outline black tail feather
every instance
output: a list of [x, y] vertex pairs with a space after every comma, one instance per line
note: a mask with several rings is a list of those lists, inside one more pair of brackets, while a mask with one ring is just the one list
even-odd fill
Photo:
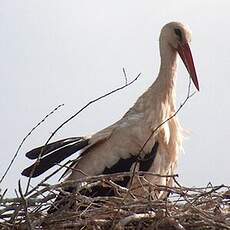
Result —
[[[65, 144], [62, 139], [59, 144], [58, 142], [51, 143], [52, 152], [48, 155], [40, 159], [39, 162], [36, 162], [29, 167], [23, 170], [22, 175], [29, 177], [36, 177], [40, 175], [55, 165], [73, 154], [79, 150], [83, 148], [88, 145], [88, 139], [81, 138], [74, 138], [76, 139], [72, 139], [72, 143], [70, 140], [64, 139], [67, 140]], [[39, 150], [36, 150], [33, 156], [39, 152]], [[39, 147], [40, 151], [44, 147]], [[47, 153], [48, 152], [44, 153], [47, 154]]]
[[26, 157], [30, 159], [37, 159], [40, 155], [40, 157], [44, 156], [53, 151], [57, 149], [67, 145], [71, 143], [79, 141], [83, 139], [82, 137], [72, 137], [70, 138], [63, 139], [49, 144], [48, 144], [45, 146], [41, 146], [34, 149], [26, 153]]

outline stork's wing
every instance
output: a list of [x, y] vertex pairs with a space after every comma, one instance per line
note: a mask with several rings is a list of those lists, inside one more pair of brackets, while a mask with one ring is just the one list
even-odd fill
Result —
[[113, 126], [111, 126], [97, 133], [93, 139], [89, 138], [81, 137], [73, 137], [64, 139], [51, 143], [47, 145], [36, 148], [25, 154], [30, 159], [35, 159], [40, 158], [34, 164], [27, 168], [23, 170], [22, 175], [29, 177], [36, 177], [40, 175], [58, 163], [59, 163], [76, 152], [84, 148], [90, 148], [98, 144], [102, 143], [108, 138], [109, 138], [113, 130]]
[[[149, 170], [152, 165], [157, 154], [159, 143], [157, 142], [156, 141], [150, 152], [144, 155], [142, 159], [138, 154], [136, 155], [130, 155], [130, 157], [125, 159], [119, 159], [114, 165], [109, 168], [105, 167], [104, 171], [99, 174], [110, 174], [124, 172], [129, 172], [131, 171], [133, 167], [132, 167], [135, 163], [139, 163], [138, 164], [139, 171], [149, 171]], [[80, 191], [82, 192], [80, 193], [90, 197], [105, 196], [113, 196], [115, 195], [113, 189], [110, 188], [112, 187], [107, 187], [100, 185], [97, 186], [94, 186], [90, 188], [90, 190], [85, 189], [85, 190]], [[130, 176], [126, 176], [120, 181], [116, 181], [117, 184], [126, 188], [130, 180]]]
[[[127, 172], [131, 171], [132, 167], [135, 163], [139, 163], [139, 170], [142, 171], [148, 171], [152, 165], [154, 161], [157, 154], [159, 143], [157, 142], [156, 141], [150, 152], [145, 155], [144, 158], [141, 158], [137, 155], [130, 155], [128, 158], [124, 159], [120, 159], [114, 164], [110, 167], [105, 167], [103, 171], [99, 174], [110, 174], [122, 172]], [[113, 196], [115, 195], [115, 191], [109, 186], [108, 187], [101, 185], [97, 185], [95, 186], [94, 186], [89, 189], [83, 189], [79, 191], [82, 195], [89, 196], [89, 197], [106, 196]], [[55, 211], [68, 207], [72, 208], [73, 204], [71, 203], [73, 199], [69, 199], [67, 194], [61, 192], [57, 197], [54, 202], [55, 205], [51, 206], [49, 210], [48, 211], [49, 215], [51, 213], [57, 212]], [[121, 186], [126, 187], [128, 184], [130, 180], [130, 176], [126, 176], [122, 179], [124, 180], [116, 181], [115, 182], [115, 183]], [[70, 168], [74, 167], [74, 163], [75, 165], [78, 160], [82, 158], [87, 157], [87, 151], [86, 151], [74, 162], [72, 166], [68, 167]], [[68, 187], [64, 189], [67, 192], [72, 193], [76, 191], [76, 187]]]
[[28, 152], [26, 155], [29, 159], [35, 159], [39, 157], [41, 157], [40, 159], [29, 167], [23, 170], [22, 175], [29, 177], [36, 177], [40, 175], [58, 163], [59, 163], [76, 152], [80, 150], [88, 145], [89, 139], [86, 139], [82, 137], [71, 137], [73, 138], [69, 138], [57, 141], [47, 145], [36, 148]]

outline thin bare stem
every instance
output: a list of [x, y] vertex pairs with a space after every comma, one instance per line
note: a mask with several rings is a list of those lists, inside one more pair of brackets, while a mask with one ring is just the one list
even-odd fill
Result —
[[0, 183], [1, 184], [11, 167], [17, 156], [22, 146], [26, 140], [37, 127], [39, 126], [51, 115], [61, 107], [65, 105], [63, 104], [56, 106], [49, 114], [48, 114], [35, 126], [34, 126], [28, 134], [24, 137], [22, 141], [18, 147], [18, 148], [6, 170], [1, 178]]
[[28, 206], [27, 201], [24, 196], [22, 190], [20, 180], [18, 182], [19, 189], [19, 193], [21, 197], [23, 206], [24, 206], [25, 215], [27, 222], [27, 227], [29, 230], [33, 230], [33, 229], [29, 215], [28, 210]]

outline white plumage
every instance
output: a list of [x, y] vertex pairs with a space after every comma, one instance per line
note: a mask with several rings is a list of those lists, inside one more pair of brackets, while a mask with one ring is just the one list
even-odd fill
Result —
[[[188, 28], [182, 24], [177, 22], [172, 22], [165, 25], [162, 29], [160, 36], [160, 46], [161, 64], [159, 74], [156, 80], [119, 121], [93, 135], [89, 138], [72, 138], [59, 141], [48, 145], [42, 153], [43, 157], [40, 162], [36, 167], [32, 166], [24, 170], [22, 174], [26, 176], [38, 176], [56, 163], [80, 149], [84, 148], [83, 151], [76, 161], [73, 167], [77, 170], [73, 170], [66, 180], [73, 180], [86, 177], [87, 176], [124, 171], [130, 171], [137, 160], [135, 157], [140, 153], [145, 142], [149, 139], [141, 153], [142, 159], [149, 155], [148, 159], [142, 160], [137, 163], [137, 169], [163, 175], [170, 175], [175, 173], [178, 157], [182, 147], [182, 133], [180, 124], [176, 116], [172, 118], [153, 133], [154, 130], [167, 119], [175, 113], [176, 108], [175, 88], [178, 52], [181, 57], [197, 89], [199, 89], [196, 73], [188, 43], [191, 41], [191, 34]], [[173, 181], [169, 178], [146, 175], [145, 179], [149, 181], [152, 185], [171, 185]], [[43, 146], [27, 153], [27, 157], [34, 159], [40, 154]], [[137, 196], [143, 194], [143, 187], [140, 187], [132, 192]], [[133, 187], [137, 186], [139, 180], [134, 180]], [[124, 185], [128, 186], [128, 182]]]

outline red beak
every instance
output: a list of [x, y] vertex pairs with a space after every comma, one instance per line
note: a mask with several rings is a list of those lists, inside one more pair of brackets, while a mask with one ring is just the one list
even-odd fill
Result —
[[178, 52], [182, 60], [185, 65], [188, 72], [189, 73], [192, 80], [194, 84], [198, 91], [199, 91], [199, 85], [197, 77], [195, 68], [191, 51], [189, 46], [188, 43], [184, 43], [186, 44], [180, 45], [178, 47]]

